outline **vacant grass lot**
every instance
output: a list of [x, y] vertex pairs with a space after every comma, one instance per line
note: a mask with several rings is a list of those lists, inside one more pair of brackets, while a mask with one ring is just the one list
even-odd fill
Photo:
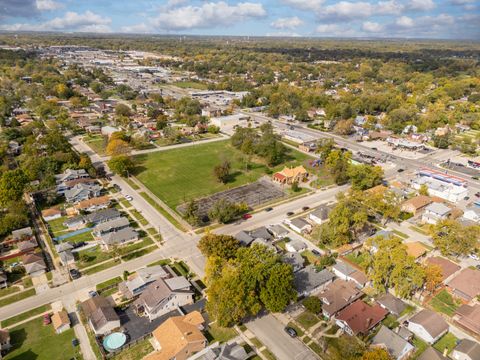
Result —
[[57, 360], [70, 359], [76, 357], [81, 358], [79, 347], [75, 348], [71, 345], [71, 341], [75, 336], [72, 328], [60, 334], [55, 333], [52, 325], [44, 326], [42, 317], [40, 317], [12, 329], [10, 332], [12, 348], [8, 352], [3, 359], [8, 360], [18, 359], [27, 360]]
[[458, 339], [451, 333], [447, 333], [432, 346], [443, 354], [445, 348], [447, 349], [447, 353], [450, 354], [456, 346], [457, 345], [457, 341]]
[[[143, 183], [157, 196], [173, 209], [182, 203], [191, 199], [196, 199], [256, 181], [263, 175], [283, 168], [284, 164], [271, 169], [260, 163], [251, 163], [249, 171], [245, 171], [245, 165], [242, 154], [230, 145], [229, 140], [198, 145], [141, 155], [135, 157], [136, 168], [135, 175]], [[232, 169], [231, 180], [226, 184], [219, 183], [214, 177], [213, 168], [224, 160], [230, 160]], [[294, 166], [303, 163], [309, 156], [289, 148], [286, 164]]]
[[430, 302], [430, 304], [436, 311], [441, 312], [449, 316], [453, 316], [456, 310], [461, 304], [461, 302], [454, 299], [446, 290], [441, 290]]

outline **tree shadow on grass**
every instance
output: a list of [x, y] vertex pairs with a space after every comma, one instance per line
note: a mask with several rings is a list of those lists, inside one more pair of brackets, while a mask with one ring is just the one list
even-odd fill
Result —
[[27, 333], [26, 333], [25, 329], [21, 328], [16, 330], [15, 330], [10, 333], [12, 349], [11, 347], [10, 351], [12, 351], [21, 348], [23, 344], [27, 337]]
[[27, 351], [13, 357], [9, 358], [9, 360], [36, 360], [38, 357], [38, 355], [32, 351], [31, 350], [27, 350]]

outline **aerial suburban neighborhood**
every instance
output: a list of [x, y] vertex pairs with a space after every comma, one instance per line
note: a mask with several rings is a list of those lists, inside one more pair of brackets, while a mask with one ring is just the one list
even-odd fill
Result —
[[[241, 36], [102, 34], [94, 27], [70, 33], [47, 21], [38, 33], [29, 28], [3, 26], [18, 15], [0, 15], [0, 321], [0, 358], [8, 360], [104, 359], [125, 360], [480, 360], [480, 48], [478, 40], [368, 40], [278, 36], [252, 38]], [[37, 0], [36, 11], [62, 11], [70, 4]], [[190, 7], [171, 0], [159, 12], [186, 11]], [[2, 8], [20, 12], [23, 5], [0, 4]], [[305, 11], [296, 0], [281, 4]], [[422, 10], [411, 3], [401, 11]], [[212, 2], [210, 6], [231, 7], [226, 3]], [[460, 2], [478, 11], [473, 1]], [[193, 7], [203, 14], [205, 4]], [[96, 18], [92, 12], [82, 22]]]

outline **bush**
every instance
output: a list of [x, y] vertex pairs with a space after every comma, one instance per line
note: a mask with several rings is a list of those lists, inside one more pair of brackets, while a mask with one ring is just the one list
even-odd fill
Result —
[[315, 314], [317, 314], [321, 312], [322, 308], [322, 304], [321, 300], [317, 297], [313, 296], [310, 296], [303, 300], [302, 304], [307, 310]]

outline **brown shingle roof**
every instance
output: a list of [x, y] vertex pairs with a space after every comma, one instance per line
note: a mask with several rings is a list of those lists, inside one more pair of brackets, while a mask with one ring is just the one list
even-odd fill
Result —
[[341, 320], [347, 323], [350, 328], [355, 335], [362, 334], [366, 334], [382, 320], [383, 320], [388, 313], [389, 312], [378, 305], [371, 306], [360, 300], [358, 300], [353, 303], [338, 313], [336, 317], [337, 320]]
[[402, 209], [404, 209], [410, 206], [411, 206], [416, 210], [418, 210], [432, 203], [432, 199], [428, 196], [423, 195], [419, 195], [405, 201], [402, 205]]
[[103, 307], [110, 307], [112, 306], [110, 302], [105, 297], [101, 296], [96, 296], [92, 298], [90, 298], [82, 303], [81, 302], [81, 307], [83, 312], [87, 318], [90, 318], [91, 316], [98, 308]]
[[110, 198], [107, 196], [100, 196], [102, 197], [97, 197], [89, 199], [84, 200], [75, 205], [75, 208], [80, 209], [85, 209], [91, 207], [91, 206], [100, 205], [106, 204], [110, 202]]
[[416, 259], [424, 255], [427, 251], [427, 249], [419, 242], [411, 242], [409, 243], [405, 243], [407, 249], [406, 250], [408, 255], [413, 257]]
[[50, 209], [46, 209], [41, 212], [42, 216], [43, 217], [47, 217], [55, 215], [60, 214], [62, 213], [60, 209], [56, 208], [48, 208]]
[[354, 283], [345, 281], [341, 279], [336, 279], [334, 282], [327, 286], [327, 288], [318, 295], [324, 301], [324, 305], [322, 307], [330, 316], [335, 314], [342, 309], [360, 297], [362, 294], [356, 287]]
[[66, 311], [62, 310], [53, 314], [51, 318], [54, 329], [56, 330], [62, 326], [66, 324], [70, 325], [70, 320], [68, 315]]
[[468, 298], [473, 298], [480, 294], [480, 271], [475, 269], [465, 268], [455, 277], [448, 283], [449, 287], [458, 293], [459, 292], [464, 295]]
[[449, 260], [442, 257], [430, 257], [426, 259], [426, 263], [436, 265], [440, 267], [442, 271], [442, 275], [443, 279], [444, 280], [456, 272], [460, 269], [460, 266]]
[[462, 305], [456, 310], [456, 314], [454, 318], [457, 323], [463, 327], [471, 331], [480, 335], [480, 304], [476, 304], [472, 306], [468, 305]]
[[410, 322], [421, 325], [434, 339], [441, 334], [449, 328], [448, 324], [445, 321], [440, 315], [433, 311], [428, 309], [424, 309], [412, 317], [409, 321]]

